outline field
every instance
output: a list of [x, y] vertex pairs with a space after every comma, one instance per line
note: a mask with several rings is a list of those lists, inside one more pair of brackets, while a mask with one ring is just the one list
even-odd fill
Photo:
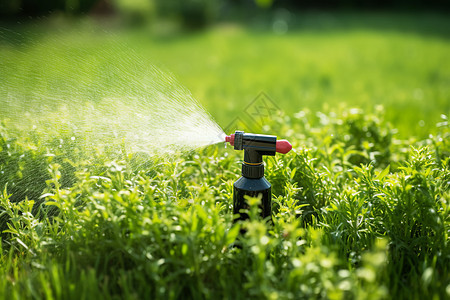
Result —
[[[176, 298], [213, 299], [442, 299], [450, 297], [449, 259], [450, 135], [448, 120], [450, 113], [450, 21], [442, 14], [326, 14], [314, 13], [296, 16], [298, 20], [286, 34], [275, 34], [265, 22], [219, 24], [203, 32], [182, 33], [165, 28], [132, 29], [86, 20], [68, 21], [59, 19], [0, 25], [0, 201], [0, 296], [6, 299]], [[75, 116], [65, 115], [63, 106], [77, 106], [97, 99], [97, 91], [129, 91], [138, 94], [146, 69], [153, 65], [174, 75], [224, 128], [233, 128], [235, 117], [245, 119], [245, 108], [263, 91], [279, 111], [265, 118], [259, 133], [273, 134], [291, 141], [295, 149], [288, 154], [266, 158], [266, 177], [272, 184], [273, 225], [258, 218], [258, 198], [250, 199], [249, 221], [233, 223], [232, 206], [233, 182], [239, 177], [242, 153], [218, 144], [170, 158], [129, 151], [117, 140], [117, 148], [87, 146], [82, 135], [64, 122]], [[111, 78], [116, 70], [127, 77]]]

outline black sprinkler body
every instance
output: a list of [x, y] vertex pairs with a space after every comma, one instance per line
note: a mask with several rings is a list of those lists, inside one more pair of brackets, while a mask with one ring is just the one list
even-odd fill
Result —
[[244, 220], [248, 218], [246, 214], [241, 212], [242, 209], [250, 209], [245, 196], [256, 197], [261, 197], [261, 215], [263, 219], [271, 219], [271, 185], [264, 176], [264, 166], [263, 155], [274, 156], [277, 152], [285, 154], [292, 149], [291, 144], [285, 140], [277, 141], [277, 136], [246, 133], [242, 131], [237, 131], [226, 138], [226, 141], [233, 145], [235, 150], [244, 150], [244, 160], [242, 164], [242, 176], [234, 183], [233, 194], [233, 214], [239, 214], [238, 220]]

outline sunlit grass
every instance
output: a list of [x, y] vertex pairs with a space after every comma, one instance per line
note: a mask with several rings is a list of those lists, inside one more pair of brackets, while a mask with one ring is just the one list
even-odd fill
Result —
[[[138, 69], [153, 64], [176, 76], [224, 127], [263, 90], [284, 111], [294, 113], [306, 108], [316, 111], [338, 111], [355, 106], [372, 112], [379, 103], [386, 108], [386, 117], [399, 131], [399, 136], [407, 138], [413, 135], [422, 138], [435, 131], [434, 125], [442, 114], [449, 114], [450, 84], [450, 41], [441, 28], [446, 23], [438, 16], [434, 17], [442, 22], [433, 22], [433, 16], [398, 16], [399, 27], [395, 27], [395, 16], [371, 15], [358, 17], [354, 15], [338, 18], [323, 16], [316, 21], [310, 16], [301, 16], [298, 20], [307, 20], [283, 35], [277, 35], [269, 30], [259, 30], [232, 24], [219, 25], [205, 32], [154, 36], [150, 30], [115, 29], [111, 27], [102, 28], [91, 24], [58, 24], [58, 29], [44, 30], [30, 26], [21, 29], [13, 26], [11, 31], [18, 30], [17, 34], [8, 33], [0, 46], [2, 50], [1, 75], [3, 95], [25, 90], [45, 96], [61, 93], [67, 96], [67, 89], [82, 84], [82, 88], [95, 90], [98, 85], [109, 85], [98, 80], [99, 75], [108, 72], [108, 63], [122, 60], [125, 56], [134, 60]], [[81, 90], [74, 98], [90, 98], [94, 92]], [[133, 82], [133, 76], [114, 80], [122, 85]], [[129, 63], [122, 66], [124, 72], [133, 72], [135, 66]], [[411, 18], [424, 21], [422, 30], [417, 27]], [[318, 24], [327, 24], [326, 20], [337, 25], [321, 28]], [[364, 17], [370, 21], [363, 23]]]
[[[7, 299], [31, 298], [64, 299], [102, 298], [203, 299], [442, 299], [450, 297], [448, 242], [449, 222], [449, 168], [450, 162], [448, 37], [443, 33], [428, 36], [401, 18], [400, 24], [411, 29], [403, 31], [356, 25], [352, 15], [345, 28], [322, 28], [314, 21], [280, 36], [269, 31], [237, 25], [222, 25], [203, 32], [169, 36], [152, 36], [148, 30], [112, 29], [105, 31], [91, 24], [61, 25], [60, 29], [24, 26], [1, 31], [0, 54], [0, 117], [5, 120], [0, 126], [0, 297]], [[240, 175], [241, 153], [217, 144], [170, 159], [129, 151], [118, 142], [114, 147], [86, 147], [84, 135], [68, 124], [60, 104], [79, 103], [81, 116], [84, 102], [99, 100], [99, 91], [136, 89], [146, 78], [139, 78], [140, 71], [153, 64], [173, 73], [224, 127], [261, 91], [265, 91], [284, 113], [274, 114], [260, 130], [290, 140], [295, 148], [289, 154], [266, 159], [266, 178], [272, 183], [273, 225], [268, 226], [258, 216], [258, 198], [250, 199], [249, 221], [232, 223], [232, 184]], [[123, 78], [110, 78], [111, 68], [122, 68]]]
[[[54, 148], [64, 136], [74, 132], [15, 133], [3, 125], [1, 129], [0, 150], [3, 193], [0, 198], [2, 241], [0, 293], [6, 296], [77, 298], [85, 296], [175, 298], [188, 296], [195, 298], [355, 298], [362, 299], [448, 297], [448, 258], [445, 253], [448, 243], [449, 125], [442, 125], [436, 138], [420, 142], [415, 149], [391, 136], [389, 127], [375, 115], [354, 111], [341, 116], [323, 115], [319, 118], [305, 111], [293, 118], [281, 117], [270, 122], [270, 131], [287, 131], [285, 137], [293, 142], [295, 148], [291, 153], [266, 160], [266, 176], [273, 186], [273, 227], [258, 218], [258, 198], [251, 199], [250, 220], [234, 225], [232, 221], [232, 184], [239, 175], [239, 153], [215, 145], [171, 160], [132, 153], [86, 152], [80, 145], [67, 143]], [[238, 235], [242, 227], [247, 233]]]

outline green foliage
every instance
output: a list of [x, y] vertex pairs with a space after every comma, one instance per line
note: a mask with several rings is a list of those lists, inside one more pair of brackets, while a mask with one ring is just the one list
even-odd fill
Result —
[[190, 29], [201, 28], [206, 26], [216, 19], [222, 0], [215, 1], [203, 0], [173, 0], [167, 1], [161, 0], [157, 0], [155, 4], [160, 16], [179, 21], [183, 27]]
[[[347, 127], [348, 119], [355, 120], [355, 115], [345, 112], [341, 116], [333, 115], [332, 122], [311, 121], [302, 138], [296, 137], [297, 131], [287, 131], [286, 138], [294, 140], [295, 148], [292, 153], [267, 160], [266, 173], [273, 186], [273, 224], [269, 225], [259, 218], [258, 198], [250, 198], [249, 220], [232, 223], [232, 184], [239, 174], [238, 156], [218, 146], [213, 146], [169, 160], [140, 153], [123, 153], [113, 158], [107, 151], [98, 150], [95, 155], [86, 151], [81, 144], [55, 143], [71, 132], [53, 133], [50, 142], [47, 134], [17, 132], [3, 124], [2, 139], [11, 145], [4, 150], [2, 168], [16, 163], [25, 153], [34, 159], [13, 169], [25, 172], [35, 170], [35, 165], [41, 166], [45, 175], [33, 179], [25, 198], [12, 201], [14, 194], [25, 195], [20, 189], [10, 190], [17, 177], [5, 177], [0, 202], [0, 214], [3, 221], [1, 251], [0, 293], [7, 297], [64, 298], [94, 297], [150, 298], [295, 298], [366, 299], [448, 297], [449, 173], [448, 145], [438, 137], [436, 142], [424, 141], [429, 145], [412, 147], [395, 159], [391, 154], [380, 160], [370, 151], [395, 147], [392, 152], [409, 146], [392, 137], [371, 140], [373, 147], [360, 151], [372, 159], [369, 164], [360, 164], [351, 159], [356, 145], [369, 136], [363, 135], [351, 143], [328, 141], [319, 142], [325, 134], [344, 136], [362, 132], [371, 124], [378, 133], [390, 132], [389, 125], [370, 115], [357, 114], [358, 121]], [[282, 128], [287, 123], [294, 128], [305, 126], [304, 117], [290, 118], [283, 116], [269, 124], [271, 128]], [[42, 154], [44, 144], [55, 151], [52, 156]], [[321, 147], [299, 147], [308, 141]], [[389, 147], [381, 147], [384, 141]]]
[[[395, 14], [358, 13], [330, 15], [316, 14], [299, 14], [291, 17], [301, 23], [282, 36], [268, 30], [235, 24], [216, 26], [207, 31], [194, 34], [161, 36], [152, 34], [146, 29], [127, 29], [115, 30], [111, 27], [102, 27], [89, 20], [65, 22], [58, 20], [19, 25], [4, 24], [0, 30], [0, 98], [7, 99], [7, 105], [0, 105], [0, 114], [11, 119], [13, 123], [23, 123], [23, 107], [28, 107], [33, 119], [34, 111], [50, 113], [53, 108], [52, 101], [82, 102], [113, 95], [116, 90], [122, 92], [135, 80], [145, 82], [153, 79], [144, 77], [149, 66], [156, 64], [175, 74], [178, 81], [185, 85], [222, 127], [226, 129], [233, 118], [243, 117], [246, 108], [262, 89], [281, 110], [293, 114], [305, 109], [304, 128], [299, 126], [297, 135], [309, 134], [308, 125], [311, 121], [334, 122], [332, 112], [341, 115], [346, 110], [348, 115], [344, 123], [334, 125], [344, 130], [354, 122], [364, 124], [359, 131], [340, 136], [331, 137], [324, 132], [324, 142], [330, 139], [354, 145], [352, 160], [368, 163], [372, 158], [363, 156], [372, 152], [381, 163], [390, 155], [398, 155], [370, 145], [378, 139], [389, 138], [394, 127], [400, 139], [426, 139], [430, 134], [437, 135], [436, 120], [442, 114], [448, 115], [450, 109], [448, 100], [450, 75], [449, 19], [435, 14], [408, 15]], [[372, 132], [371, 122], [380, 118], [379, 105], [384, 107], [384, 120], [392, 124], [392, 128], [387, 127], [384, 132]], [[363, 116], [358, 110], [350, 111], [353, 107], [362, 109], [369, 115]], [[296, 130], [281, 122], [286, 130]], [[322, 118], [315, 112], [323, 112], [327, 118]], [[41, 96], [41, 102], [32, 97], [37, 94]], [[421, 26], [417, 26], [417, 19], [421, 19]], [[42, 100], [50, 107], [42, 107]]]
[[113, 0], [114, 6], [119, 12], [122, 17], [128, 22], [135, 25], [140, 25], [153, 19], [154, 19], [156, 13], [155, 9], [155, 1], [151, 0]]
[[[443, 24], [449, 23], [433, 15], [421, 19], [436, 35], [424, 37], [419, 31], [396, 32], [346, 26], [323, 31], [312, 15], [303, 17], [302, 29], [282, 36], [238, 27], [219, 27], [203, 33], [162, 41], [148, 36], [148, 32], [118, 33], [112, 38], [95, 29], [90, 33], [66, 27], [63, 34], [36, 32], [39, 42], [25, 34], [1, 31], [0, 90], [0, 115], [12, 119], [0, 125], [0, 296], [6, 299], [152, 298], [307, 299], [444, 299], [450, 297], [449, 258], [449, 188], [450, 140], [448, 118], [448, 45]], [[141, 67], [160, 60], [177, 75], [223, 125], [238, 115], [261, 87], [289, 114], [280, 114], [265, 123], [260, 132], [274, 134], [292, 141], [294, 149], [290, 154], [266, 158], [266, 176], [272, 184], [273, 225], [259, 219], [258, 198], [250, 198], [249, 220], [233, 224], [232, 207], [233, 182], [239, 177], [241, 154], [218, 145], [169, 158], [128, 151], [126, 145], [93, 148], [82, 134], [72, 129], [62, 110], [55, 110], [52, 100], [70, 87], [74, 93], [62, 101], [84, 101], [95, 97], [97, 84], [111, 89], [130, 88], [130, 78], [120, 78], [118, 87], [106, 74], [114, 74], [108, 62], [131, 53], [116, 45], [128, 43], [143, 58]], [[139, 65], [123, 65], [125, 71], [136, 75]], [[45, 112], [45, 116], [23, 113], [23, 106], [32, 111]], [[29, 101], [36, 95], [43, 95], [37, 106]], [[9, 93], [9, 87], [18, 89], [17, 98]]]
[[46, 0], [38, 1], [16, 0], [0, 0], [0, 14], [5, 15], [18, 15], [22, 14], [30, 16], [37, 16], [44, 15], [48, 14], [52, 12], [63, 12], [69, 15], [76, 14], [86, 13], [90, 11], [95, 4], [95, 0]]

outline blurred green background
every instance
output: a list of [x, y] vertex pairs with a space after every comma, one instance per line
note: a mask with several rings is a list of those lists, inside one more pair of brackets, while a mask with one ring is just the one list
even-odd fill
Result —
[[[138, 70], [153, 65], [173, 74], [225, 129], [262, 91], [285, 113], [292, 115], [303, 109], [338, 113], [345, 109], [357, 107], [368, 113], [384, 107], [385, 117], [397, 129], [399, 138], [424, 138], [433, 133], [441, 115], [450, 113], [450, 30], [449, 5], [447, 1], [355, 1], [282, 1], [260, 0], [250, 1], [228, 0], [217, 1], [195, 0], [184, 1], [142, 0], [51, 0], [42, 1], [20, 0], [10, 1], [0, 0], [0, 99], [3, 103], [0, 112], [2, 118], [21, 118], [20, 110], [34, 105], [38, 108], [46, 102], [50, 105], [58, 95], [65, 101], [70, 101], [69, 93], [78, 90], [74, 98], [93, 99], [96, 89], [109, 85], [105, 74], [112, 63], [124, 73], [139, 76]], [[120, 78], [121, 84], [133, 83], [137, 78]]]
[[[218, 1], [196, 0], [0, 0], [0, 186], [4, 192], [0, 199], [0, 297], [68, 298], [94, 298], [97, 292], [104, 298], [137, 298], [142, 295], [202, 298], [283, 298], [428, 299], [443, 298], [449, 294], [448, 259], [448, 116], [450, 112], [450, 35], [449, 0], [304, 0], [224, 0]], [[179, 86], [165, 74], [172, 74], [205, 108], [228, 133], [235, 120], [260, 107], [252, 101], [266, 99], [289, 116], [273, 116], [273, 123], [256, 132], [275, 134], [292, 142], [295, 150], [289, 154], [266, 160], [266, 176], [273, 185], [274, 230], [252, 220], [242, 249], [232, 247], [240, 227], [232, 227], [232, 183], [239, 175], [238, 153], [219, 145], [184, 154], [180, 161], [141, 152], [130, 153], [115, 134], [113, 143], [101, 143], [115, 127], [111, 120], [140, 126], [135, 114], [123, 112], [136, 101], [152, 104], [152, 86], [168, 95]], [[76, 126], [82, 122], [105, 125], [91, 135]], [[106, 100], [95, 115], [84, 113], [100, 101]], [[252, 204], [251, 212], [256, 218], [257, 206]], [[162, 136], [169, 130], [160, 124]]]

